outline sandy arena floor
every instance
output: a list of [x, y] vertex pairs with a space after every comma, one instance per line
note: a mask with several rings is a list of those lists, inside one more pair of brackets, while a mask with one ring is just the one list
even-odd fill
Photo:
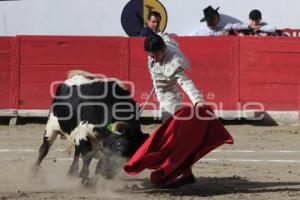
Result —
[[[177, 190], [155, 190], [149, 181], [149, 170], [132, 178], [121, 171], [117, 177], [111, 181], [101, 179], [96, 187], [88, 188], [81, 186], [79, 178], [71, 179], [67, 177], [67, 172], [72, 160], [64, 151], [67, 145], [67, 140], [57, 140], [43, 163], [38, 177], [34, 179], [30, 178], [29, 171], [37, 155], [37, 150], [41, 143], [45, 125], [41, 124], [27, 124], [10, 128], [4, 125], [0, 125], [0, 200], [21, 199], [35, 200], [40, 199], [100, 199], [106, 200], [117, 199], [129, 199], [133, 200], [152, 199], [185, 199], [189, 200], [196, 199], [247, 199], [251, 200], [266, 199], [300, 199], [300, 128], [296, 126], [259, 126], [246, 124], [232, 125], [226, 125], [236, 142], [233, 146], [225, 145], [205, 157], [195, 165], [193, 169], [195, 174], [198, 178], [196, 184], [183, 187]], [[156, 125], [143, 126], [144, 130], [152, 130]], [[90, 169], [93, 173], [95, 161]]]

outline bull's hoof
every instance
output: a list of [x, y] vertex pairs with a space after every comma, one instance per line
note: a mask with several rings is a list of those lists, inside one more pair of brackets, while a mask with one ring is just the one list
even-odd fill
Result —
[[109, 180], [111, 180], [116, 176], [112, 173], [105, 172], [101, 174], [103, 178]]
[[72, 167], [69, 169], [68, 176], [71, 177], [75, 177], [79, 176], [79, 168], [77, 167]]
[[29, 174], [31, 178], [36, 178], [39, 170], [40, 166], [36, 164], [34, 164], [30, 171], [30, 174]]
[[81, 184], [86, 187], [95, 187], [97, 184], [97, 180], [99, 179], [95, 178], [84, 178], [83, 180], [82, 178]]
[[88, 178], [82, 178], [81, 183], [83, 186], [86, 186], [88, 182]]
[[74, 171], [69, 171], [68, 174], [69, 177], [78, 177], [79, 176], [79, 172], [77, 171], [78, 172]]
[[96, 175], [100, 175], [104, 178], [110, 180], [114, 178], [116, 174], [115, 170], [110, 165], [109, 163], [108, 165], [108, 160], [106, 163], [101, 160], [100, 160], [97, 165], [95, 173]]
[[114, 178], [115, 176], [114, 172], [110, 170], [106, 170], [101, 169], [97, 170], [95, 174], [97, 175], [101, 175], [104, 179], [110, 180]]
[[79, 177], [83, 179], [88, 179], [89, 173], [89, 171], [87, 170], [81, 170], [79, 174]]
[[69, 171], [68, 173], [68, 177], [73, 177], [71, 178], [75, 177], [78, 177], [79, 176], [79, 172], [77, 171]]

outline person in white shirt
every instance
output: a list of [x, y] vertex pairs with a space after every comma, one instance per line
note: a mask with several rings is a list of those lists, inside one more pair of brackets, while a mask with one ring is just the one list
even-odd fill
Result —
[[[153, 82], [153, 86], [159, 102], [161, 113], [162, 111], [162, 120], [165, 121], [178, 110], [182, 107], [182, 98], [180, 93], [177, 87], [177, 84], [180, 85], [184, 92], [188, 95], [194, 106], [203, 106], [204, 102], [201, 94], [194, 84], [193, 81], [188, 78], [184, 71], [190, 68], [190, 65], [188, 60], [180, 50], [177, 42], [166, 34], [162, 35], [152, 34], [145, 39], [144, 45], [144, 49], [148, 54], [148, 68]], [[195, 183], [195, 178], [192, 172], [192, 169], [190, 169], [177, 180], [178, 185], [183, 185]]]
[[228, 24], [225, 26], [224, 30], [228, 31], [227, 32], [232, 31], [236, 31], [240, 34], [238, 35], [258, 35], [263, 36], [272, 34], [276, 33], [276, 27], [274, 26], [269, 25], [265, 22], [262, 22], [262, 14], [260, 10], [254, 9], [249, 14], [249, 22], [248, 24], [244, 23]]
[[191, 35], [196, 36], [218, 36], [225, 35], [226, 31], [225, 33], [223, 30], [224, 27], [220, 25], [220, 15], [218, 11], [219, 7], [215, 9], [211, 6], [208, 6], [203, 10], [204, 16], [200, 21], [201, 22], [206, 22], [206, 25], [203, 26], [196, 31]]
[[183, 54], [180, 50], [177, 42], [173, 39], [167, 35], [152, 34], [145, 39], [144, 45], [144, 49], [148, 54], [148, 68], [153, 82], [153, 86], [159, 102], [160, 108], [162, 115], [162, 120], [165, 121], [179, 109], [182, 107], [182, 96], [177, 87], [178, 83], [184, 91], [189, 97], [194, 105], [202, 102], [203, 101], [201, 93], [197, 89], [194, 84], [192, 80], [187, 77], [184, 71], [190, 68], [190, 65], [188, 60]]

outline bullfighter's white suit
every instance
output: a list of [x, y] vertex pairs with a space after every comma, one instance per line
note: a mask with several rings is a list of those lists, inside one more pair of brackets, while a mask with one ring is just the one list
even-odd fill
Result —
[[191, 68], [188, 60], [179, 49], [179, 45], [171, 38], [169, 36], [160, 34], [161, 37], [163, 38], [166, 45], [163, 61], [155, 63], [153, 59], [149, 55], [148, 60], [148, 68], [150, 72], [153, 82], [153, 86], [158, 100], [160, 104], [160, 109], [162, 113], [162, 120], [164, 121], [177, 111], [182, 105], [182, 96], [179, 91], [177, 87], [177, 83], [181, 86], [184, 91], [189, 97], [193, 104], [203, 101], [201, 93], [197, 89], [194, 84], [186, 75], [184, 70]]

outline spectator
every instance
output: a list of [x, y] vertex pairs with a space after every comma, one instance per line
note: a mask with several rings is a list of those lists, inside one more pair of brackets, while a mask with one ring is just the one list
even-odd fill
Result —
[[141, 36], [148, 36], [154, 33], [156, 33], [160, 32], [159, 25], [160, 27], [161, 17], [161, 16], [159, 12], [155, 11], [150, 11], [147, 18], [147, 26], [142, 29], [140, 35]]
[[211, 6], [207, 6], [203, 11], [204, 15], [204, 18], [201, 19], [200, 22], [206, 22], [206, 26], [204, 26], [197, 30], [193, 35], [198, 36], [215, 36], [224, 35], [223, 28], [220, 24], [220, 15], [218, 11], [219, 7], [215, 9]]
[[227, 24], [224, 29], [227, 31], [234, 31], [238, 32], [239, 35], [258, 35], [262, 36], [267, 35], [272, 35], [277, 33], [279, 31], [277, 31], [275, 26], [271, 26], [266, 23], [267, 22], [262, 22], [262, 14], [260, 10], [254, 9], [249, 14], [249, 23], [247, 24], [238, 23], [236, 24]]

